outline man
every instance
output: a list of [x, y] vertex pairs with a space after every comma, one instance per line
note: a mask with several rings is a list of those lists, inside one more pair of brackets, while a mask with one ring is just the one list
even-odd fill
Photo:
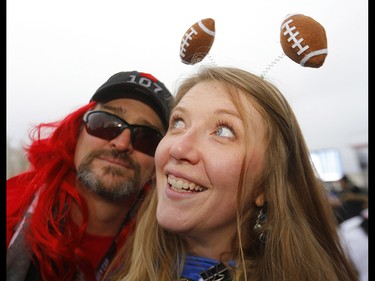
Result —
[[341, 187], [341, 191], [339, 192], [338, 197], [341, 201], [341, 205], [335, 208], [334, 207], [335, 214], [339, 224], [351, 218], [359, 215], [363, 210], [367, 208], [368, 202], [368, 197], [366, 192], [359, 187], [354, 184], [347, 175], [343, 175], [343, 177], [338, 181]]
[[[27, 149], [31, 170], [7, 180], [7, 280], [100, 280], [119, 246], [124, 243], [134, 224], [133, 218], [139, 204], [154, 178], [154, 154], [156, 147], [168, 128], [171, 101], [173, 97], [164, 85], [150, 74], [135, 71], [117, 73], [109, 78], [95, 93], [88, 104], [70, 114], [59, 122], [41, 124], [34, 129], [34, 140]], [[46, 136], [46, 132], [53, 132]]]

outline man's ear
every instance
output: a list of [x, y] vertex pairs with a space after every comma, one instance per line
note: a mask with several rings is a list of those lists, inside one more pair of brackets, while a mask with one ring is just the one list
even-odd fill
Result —
[[262, 207], [264, 205], [265, 201], [264, 197], [264, 193], [262, 192], [261, 194], [256, 197], [255, 202], [258, 207]]

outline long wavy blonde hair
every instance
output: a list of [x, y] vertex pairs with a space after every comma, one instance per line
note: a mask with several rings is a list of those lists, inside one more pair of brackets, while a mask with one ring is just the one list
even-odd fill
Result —
[[[195, 74], [184, 80], [179, 86], [176, 96], [175, 105], [179, 102], [189, 89], [198, 83], [211, 80], [218, 81], [227, 86], [228, 92], [243, 118], [247, 115], [239, 102], [238, 95], [245, 93], [247, 98], [263, 117], [266, 130], [265, 166], [261, 176], [258, 180], [251, 199], [263, 191], [267, 207], [267, 221], [263, 227], [268, 230], [266, 243], [259, 242], [258, 235], [253, 229], [259, 210], [255, 204], [246, 204], [244, 198], [249, 197], [249, 192], [243, 184], [246, 168], [242, 169], [238, 195], [237, 232], [234, 239], [232, 256], [236, 263], [233, 280], [270, 281], [349, 281], [358, 280], [357, 273], [341, 247], [337, 231], [337, 224], [323, 187], [314, 170], [304, 138], [295, 116], [288, 102], [274, 85], [255, 75], [240, 69], [229, 67], [208, 66], [202, 68]], [[185, 247], [184, 242], [177, 233], [170, 233], [159, 227], [156, 218], [157, 195], [154, 188], [143, 204], [139, 214], [135, 235], [119, 253], [106, 278], [110, 280], [137, 281], [175, 281], [179, 279], [185, 255], [189, 251]], [[243, 119], [245, 124], [252, 121]]]

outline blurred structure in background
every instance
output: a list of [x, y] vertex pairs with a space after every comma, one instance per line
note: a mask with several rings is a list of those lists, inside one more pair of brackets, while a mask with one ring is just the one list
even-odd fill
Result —
[[26, 157], [25, 152], [23, 148], [23, 144], [14, 145], [10, 144], [13, 143], [7, 139], [6, 148], [6, 179], [10, 179], [9, 178], [24, 171], [28, 168], [29, 164], [29, 163]]

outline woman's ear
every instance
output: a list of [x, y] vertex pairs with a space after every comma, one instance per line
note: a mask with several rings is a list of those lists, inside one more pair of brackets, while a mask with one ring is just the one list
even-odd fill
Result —
[[262, 207], [264, 205], [265, 201], [264, 197], [264, 193], [262, 193], [256, 197], [255, 202], [258, 207]]

